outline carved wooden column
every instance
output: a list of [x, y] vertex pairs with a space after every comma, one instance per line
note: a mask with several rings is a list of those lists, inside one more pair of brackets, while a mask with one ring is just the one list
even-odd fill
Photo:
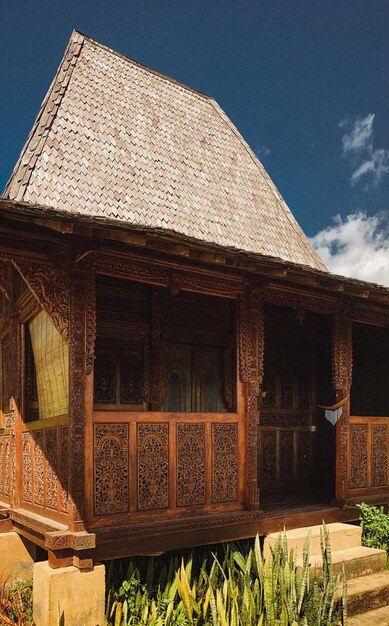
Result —
[[76, 268], [71, 275], [70, 297], [69, 370], [69, 496], [70, 503], [69, 510], [69, 530], [76, 532], [85, 530], [85, 432], [86, 416], [85, 405], [87, 328], [87, 314], [88, 272]]
[[350, 470], [349, 453], [349, 427], [350, 405], [349, 397], [352, 379], [352, 323], [344, 310], [335, 316], [333, 324], [332, 347], [332, 378], [333, 384], [336, 394], [336, 403], [345, 398], [348, 398], [343, 407], [343, 412], [341, 417], [336, 424], [336, 500], [341, 503], [348, 499], [349, 493]]
[[253, 288], [244, 295], [240, 305], [240, 378], [246, 385], [246, 505], [249, 509], [259, 509], [258, 465], [257, 458], [258, 453], [257, 446], [257, 437], [259, 418], [259, 398], [263, 375], [264, 337], [264, 321], [262, 295], [259, 289]]

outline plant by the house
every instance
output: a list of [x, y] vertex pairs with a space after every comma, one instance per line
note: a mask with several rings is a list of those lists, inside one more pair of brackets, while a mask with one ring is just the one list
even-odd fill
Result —
[[[264, 563], [258, 538], [244, 551], [234, 544], [227, 544], [210, 558], [199, 560], [198, 556], [190, 556], [179, 564], [176, 555], [161, 558], [162, 564], [150, 559], [147, 570], [142, 574], [134, 561], [130, 561], [126, 578], [118, 588], [111, 584], [108, 594], [106, 609], [106, 626], [333, 626], [347, 623], [347, 590], [343, 573], [343, 591], [340, 603], [336, 603], [336, 594], [342, 576], [335, 576], [332, 569], [331, 554], [328, 532], [323, 524], [322, 537], [323, 573], [313, 577], [309, 570], [309, 535], [304, 544], [302, 569], [297, 567], [296, 555], [288, 549], [286, 535], [280, 535], [268, 561]], [[112, 581], [116, 573], [111, 565], [108, 579]]]
[[364, 546], [378, 548], [386, 550], [389, 558], [389, 515], [385, 513], [383, 507], [371, 506], [365, 503], [355, 505], [360, 509], [360, 517], [359, 519], [362, 530], [362, 543]]
[[32, 593], [32, 580], [27, 580], [23, 581], [17, 581], [7, 586], [5, 582], [0, 583], [0, 626], [32, 626], [33, 622]]

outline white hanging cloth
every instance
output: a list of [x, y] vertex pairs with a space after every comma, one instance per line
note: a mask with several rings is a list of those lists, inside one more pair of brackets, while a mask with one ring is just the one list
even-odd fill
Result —
[[336, 404], [332, 406], [325, 406], [319, 405], [319, 408], [325, 409], [325, 418], [334, 426], [343, 414], [343, 408], [350, 396], [348, 395]]
[[326, 409], [325, 412], [325, 418], [334, 426], [341, 416], [343, 412], [343, 407], [341, 407], [335, 410], [330, 410]]

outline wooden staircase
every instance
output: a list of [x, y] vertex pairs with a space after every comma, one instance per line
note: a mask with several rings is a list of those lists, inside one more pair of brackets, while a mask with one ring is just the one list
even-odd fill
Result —
[[[389, 572], [386, 568], [386, 551], [377, 549], [361, 546], [361, 527], [340, 523], [327, 524], [330, 535], [333, 569], [335, 573], [341, 572], [344, 562], [348, 588], [348, 626], [389, 626]], [[287, 531], [288, 547], [296, 551], [298, 565], [302, 567], [302, 557], [304, 541], [311, 530], [310, 553], [310, 563], [312, 571], [322, 569], [322, 559], [320, 545], [320, 526], [313, 526]], [[270, 553], [270, 547], [274, 545], [280, 533], [274, 533], [267, 536], [264, 543], [264, 558], [268, 557]]]

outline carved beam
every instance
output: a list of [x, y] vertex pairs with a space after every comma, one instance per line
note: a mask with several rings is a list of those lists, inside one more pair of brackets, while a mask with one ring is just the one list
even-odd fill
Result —
[[305, 310], [325, 314], [334, 314], [338, 309], [338, 303], [336, 299], [331, 299], [314, 295], [309, 295], [293, 293], [281, 290], [268, 288], [264, 290], [263, 297], [264, 302], [280, 306], [286, 306], [294, 308], [298, 311]]
[[226, 278], [199, 272], [192, 272], [185, 270], [180, 270], [152, 262], [150, 260], [128, 259], [119, 260], [108, 257], [95, 260], [94, 265], [95, 271], [136, 281], [170, 288], [173, 293], [177, 293], [183, 290], [217, 295], [232, 298], [236, 298], [243, 294], [243, 287], [241, 279]]
[[51, 531], [45, 533], [45, 546], [53, 551], [67, 549], [71, 549], [77, 551], [93, 549], [96, 545], [96, 539], [95, 534], [86, 532]]
[[357, 322], [380, 326], [389, 326], [389, 312], [377, 309], [371, 306], [367, 307], [362, 305], [353, 307], [352, 312], [352, 319]]

